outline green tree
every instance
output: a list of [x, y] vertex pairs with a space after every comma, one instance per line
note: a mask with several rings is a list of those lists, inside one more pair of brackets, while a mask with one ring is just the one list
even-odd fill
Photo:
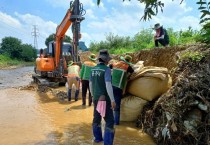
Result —
[[106, 35], [106, 43], [108, 44], [107, 48], [108, 46], [108, 49], [112, 49], [121, 48], [129, 47], [130, 45], [130, 37], [124, 37], [116, 35], [112, 34], [114, 33], [108, 33], [110, 34]]
[[[46, 37], [45, 44], [47, 47], [50, 41], [55, 41], [55, 34], [52, 34], [50, 35], [49, 36], [47, 39]], [[70, 36], [65, 35], [65, 37], [63, 41], [66, 42], [70, 42], [71, 44], [72, 40]]]
[[37, 53], [35, 48], [31, 45], [27, 44], [22, 44], [21, 47], [22, 50], [21, 55], [21, 59], [25, 61], [32, 61], [37, 57]]
[[21, 47], [21, 40], [18, 39], [13, 37], [6, 37], [2, 39], [1, 48], [4, 52], [8, 54], [11, 58], [16, 58], [20, 59], [21, 57], [22, 50]]
[[154, 43], [153, 39], [154, 41], [153, 36], [154, 36], [152, 32], [154, 30], [150, 29], [143, 29], [134, 36], [133, 46], [136, 50], [140, 50], [142, 49], [154, 47]]
[[199, 35], [196, 36], [196, 41], [197, 41], [208, 44], [209, 46], [210, 44], [210, 22], [209, 22], [205, 24], [204, 24], [201, 30]]
[[167, 32], [169, 36], [169, 44], [170, 46], [174, 46], [180, 44], [180, 32], [179, 31], [175, 32], [174, 32], [173, 28], [169, 28], [168, 27]]
[[195, 36], [196, 36], [198, 32], [192, 29], [192, 27], [187, 27], [189, 28], [185, 31], [180, 31], [180, 42], [183, 43], [187, 44], [190, 43], [194, 43], [195, 41]]

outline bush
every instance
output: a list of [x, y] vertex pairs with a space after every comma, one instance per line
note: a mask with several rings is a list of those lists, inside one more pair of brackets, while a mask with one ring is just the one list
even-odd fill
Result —
[[36, 53], [36, 49], [34, 49], [31, 45], [25, 44], [24, 43], [21, 47], [22, 50], [21, 55], [21, 59], [25, 61], [31, 61], [35, 60], [37, 54]]
[[[111, 52], [110, 53], [116, 54], [120, 54], [128, 52], [133, 52], [138, 51], [144, 49], [149, 49], [154, 48], [153, 34], [153, 30], [151, 29], [144, 29], [139, 32], [132, 38], [128, 37], [123, 37], [110, 33], [106, 36], [106, 40], [105, 41], [95, 42], [91, 42], [89, 50], [96, 53], [97, 52], [101, 49], [107, 49]], [[168, 28], [167, 30], [169, 37], [169, 45], [171, 46], [187, 44], [196, 42], [195, 39], [196, 37], [200, 37], [200, 34], [196, 31], [189, 27], [187, 30], [183, 31], [175, 31], [171, 28]], [[208, 33], [204, 32], [202, 33], [205, 34], [207, 36], [210, 36], [209, 33], [210, 33], [208, 29]], [[209, 42], [210, 40], [210, 38], [208, 37]], [[202, 41], [206, 41], [206, 38], [205, 40]]]
[[27, 44], [22, 44], [20, 40], [16, 38], [12, 37], [6, 37], [2, 39], [1, 48], [2, 52], [8, 56], [13, 59], [17, 59], [27, 61], [33, 61], [36, 57], [36, 53], [37, 53], [36, 51], [31, 45]]

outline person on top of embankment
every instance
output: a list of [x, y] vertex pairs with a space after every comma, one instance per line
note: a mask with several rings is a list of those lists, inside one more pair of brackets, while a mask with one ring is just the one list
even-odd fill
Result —
[[[104, 145], [111, 145], [113, 144], [114, 136], [114, 123], [113, 108], [114, 110], [116, 104], [115, 103], [112, 86], [111, 81], [111, 70], [107, 65], [108, 63], [111, 59], [107, 50], [103, 49], [104, 50], [100, 50], [98, 58], [98, 64], [94, 67], [92, 68], [89, 83], [90, 90], [92, 95], [93, 95], [94, 111], [93, 123], [92, 126], [93, 132], [94, 138], [95, 136], [94, 142], [99, 142], [103, 141], [102, 135], [101, 122], [102, 117], [103, 117], [106, 123], [105, 127], [104, 136]], [[99, 103], [100, 104], [102, 105], [100, 107]], [[102, 99], [100, 99], [103, 98], [103, 102]]]
[[120, 59], [122, 60], [118, 62], [110, 65], [110, 67], [112, 70], [112, 83], [114, 95], [115, 100], [116, 104], [116, 108], [114, 110], [114, 117], [115, 125], [119, 125], [120, 119], [120, 108], [121, 100], [123, 96], [123, 92], [125, 88], [127, 83], [128, 75], [134, 72], [133, 68], [130, 66], [132, 59], [133, 58], [129, 55], [124, 56], [126, 57], [121, 56]]
[[153, 29], [157, 32], [155, 33], [154, 37], [155, 47], [158, 47], [159, 46], [158, 42], [159, 43], [163, 46], [168, 46], [169, 44], [169, 37], [167, 33], [167, 30], [162, 27], [164, 26], [162, 26], [158, 23], [156, 24], [155, 24]]
[[71, 95], [72, 85], [74, 84], [76, 88], [75, 95], [75, 101], [79, 100], [78, 99], [80, 84], [80, 79], [79, 75], [80, 67], [75, 63], [77, 62], [69, 61], [68, 66], [68, 74], [67, 78], [68, 88], [68, 94], [67, 92], [68, 101], [71, 101]]
[[89, 93], [89, 101], [88, 105], [91, 106], [92, 102], [92, 98], [89, 87], [89, 83], [91, 68], [94, 68], [92, 67], [96, 66], [95, 60], [96, 62], [96, 58], [95, 54], [92, 53], [88, 58], [89, 58], [89, 60], [84, 62], [82, 65], [82, 67], [80, 73], [80, 77], [82, 81], [82, 105], [86, 105], [86, 94], [88, 89]]

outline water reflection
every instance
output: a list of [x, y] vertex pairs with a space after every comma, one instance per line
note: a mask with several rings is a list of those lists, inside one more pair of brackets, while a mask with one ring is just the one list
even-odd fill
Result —
[[[0, 143], [2, 145], [67, 145], [90, 145], [95, 144], [91, 141], [93, 139], [91, 126], [93, 117], [93, 106], [90, 107], [88, 106], [85, 107], [80, 104], [82, 104], [81, 97], [79, 101], [66, 102], [66, 100], [62, 101], [55, 97], [49, 92], [47, 94], [28, 90], [8, 89], [0, 90], [0, 134], [1, 138]], [[135, 123], [131, 122], [121, 122], [121, 126], [116, 126], [116, 132], [114, 142], [115, 145], [137, 145], [141, 144], [146, 145], [155, 145], [151, 138], [146, 134], [142, 133], [139, 129], [135, 127]], [[102, 127], [104, 127], [104, 123], [103, 121]]]
[[[45, 102], [40, 104], [47, 114], [48, 114], [52, 121], [52, 123], [56, 131], [52, 133], [54, 133], [56, 138], [56, 142], [60, 145], [90, 145], [94, 144], [92, 141], [93, 136], [92, 135], [92, 131], [91, 127], [93, 116], [93, 106], [90, 107], [88, 106], [85, 107], [80, 104], [82, 104], [81, 97], [79, 101], [75, 102], [76, 101], [68, 102], [65, 99], [62, 104], [57, 97], [56, 98], [49, 93], [47, 93], [48, 97], [44, 99], [50, 99], [47, 101], [45, 100]], [[115, 145], [137, 145], [141, 144], [148, 145], [155, 145], [155, 144], [151, 138], [146, 134], [142, 133], [139, 129], [135, 127], [135, 123], [133, 122], [122, 122], [120, 126], [116, 126], [116, 132], [114, 142]], [[43, 98], [41, 98], [40, 94], [37, 94], [37, 99], [38, 99], [42, 102], [43, 102]], [[49, 101], [53, 98], [58, 100], [56, 101]], [[104, 127], [104, 121], [103, 123], [102, 127], [103, 125]]]

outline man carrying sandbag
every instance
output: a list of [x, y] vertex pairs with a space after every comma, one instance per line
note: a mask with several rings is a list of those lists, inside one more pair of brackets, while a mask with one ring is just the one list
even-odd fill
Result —
[[131, 64], [132, 57], [129, 55], [124, 56], [126, 57], [121, 56], [120, 59], [122, 60], [118, 62], [110, 65], [110, 68], [113, 69], [112, 74], [112, 79], [113, 91], [116, 104], [116, 106], [114, 110], [114, 117], [115, 125], [119, 125], [120, 117], [120, 108], [121, 100], [123, 96], [123, 90], [125, 89], [127, 82], [128, 75], [134, 72], [133, 68], [130, 66]]
[[88, 89], [89, 93], [89, 98], [87, 99], [89, 99], [88, 103], [90, 107], [92, 103], [92, 98], [89, 87], [89, 81], [91, 69], [95, 66], [96, 66], [95, 60], [96, 62], [96, 58], [95, 54], [91, 54], [88, 58], [90, 59], [86, 61], [82, 64], [82, 67], [80, 73], [80, 77], [82, 81], [82, 105], [84, 105], [85, 107], [86, 103], [86, 94]]

